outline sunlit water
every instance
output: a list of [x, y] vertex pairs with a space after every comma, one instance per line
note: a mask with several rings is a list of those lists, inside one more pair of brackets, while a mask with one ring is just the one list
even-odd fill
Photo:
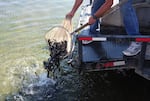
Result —
[[[48, 78], [46, 76], [46, 72], [43, 68], [43, 61], [48, 59], [49, 53], [44, 37], [45, 32], [53, 26], [59, 25], [62, 21], [69, 10], [73, 4], [74, 0], [0, 0], [0, 101], [55, 101], [97, 101], [129, 101], [133, 100], [138, 101], [145, 101], [145, 99], [149, 99], [150, 89], [148, 86], [149, 82], [136, 75], [128, 75], [121, 72], [109, 73], [94, 73], [79, 75], [78, 71], [67, 65], [64, 61], [61, 65], [63, 69], [58, 75], [57, 81], [56, 79]], [[77, 22], [78, 17], [75, 17], [74, 23], [75, 27]]]
[[0, 0], [0, 101], [4, 99], [6, 95], [12, 94], [16, 92], [24, 86], [34, 82], [37, 81], [37, 75], [40, 75], [41, 73], [45, 73], [42, 62], [48, 58], [49, 54], [49, 52], [46, 47], [47, 46], [44, 37], [45, 32], [53, 26], [59, 25], [62, 21], [64, 18], [66, 13], [69, 12], [68, 8], [71, 8], [73, 0], [57, 0], [59, 1], [53, 0]]

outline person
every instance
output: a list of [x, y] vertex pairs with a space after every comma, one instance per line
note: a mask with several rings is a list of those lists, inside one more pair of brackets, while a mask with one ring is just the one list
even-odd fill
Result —
[[[139, 30], [139, 26], [136, 14], [134, 8], [132, 6], [132, 0], [128, 0], [126, 3], [121, 6], [121, 12], [123, 19], [124, 24], [126, 31], [128, 34], [129, 35], [140, 35]], [[97, 30], [96, 30], [98, 27], [99, 22], [99, 18], [103, 16], [111, 7], [113, 4], [113, 0], [94, 0], [93, 3], [91, 11], [91, 15], [89, 19], [88, 23], [90, 26], [90, 33], [94, 34], [97, 33]], [[141, 43], [135, 42], [131, 42], [130, 46], [125, 50], [123, 52], [124, 55], [131, 56], [137, 55], [140, 52], [141, 48]], [[69, 13], [67, 15], [66, 13], [66, 18], [72, 19], [73, 18], [75, 13], [80, 6], [82, 4], [83, 0], [75, 0], [74, 6], [73, 7]]]
[[[123, 21], [126, 31], [128, 34], [129, 35], [140, 35], [139, 29], [139, 25], [135, 10], [132, 5], [132, 0], [128, 0], [123, 6], [122, 4], [120, 11], [121, 9], [122, 18], [123, 16]], [[138, 54], [141, 50], [141, 42], [131, 42], [130, 46], [125, 50], [123, 52], [124, 55], [129, 56], [133, 56]]]
[[[99, 18], [103, 16], [104, 13], [110, 9], [113, 3], [113, 0], [94, 0], [92, 9], [91, 10], [91, 18], [90, 16], [88, 24], [92, 26], [90, 26], [90, 31], [91, 33], [95, 33], [97, 28], [98, 28]], [[66, 18], [72, 19], [72, 18], [77, 10], [80, 6], [82, 4], [83, 0], [75, 0], [75, 3], [72, 9], [66, 16]]]

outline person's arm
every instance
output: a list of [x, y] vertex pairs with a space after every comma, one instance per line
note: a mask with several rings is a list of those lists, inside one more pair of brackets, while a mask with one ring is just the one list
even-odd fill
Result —
[[75, 0], [75, 1], [74, 5], [72, 9], [66, 16], [66, 18], [70, 18], [71, 19], [74, 15], [77, 10], [80, 6], [82, 4], [83, 0]]
[[105, 3], [99, 8], [95, 14], [91, 16], [89, 20], [89, 24], [91, 24], [95, 23], [96, 19], [97, 19], [101, 17], [110, 9], [113, 4], [113, 0], [105, 0]]
[[95, 16], [98, 18], [102, 17], [104, 14], [105, 13], [110, 9], [113, 4], [113, 0], [106, 0], [105, 2], [98, 10], [94, 15]]

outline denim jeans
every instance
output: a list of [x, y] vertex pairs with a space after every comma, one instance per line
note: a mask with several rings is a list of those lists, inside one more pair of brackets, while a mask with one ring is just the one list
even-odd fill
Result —
[[[140, 35], [139, 30], [139, 25], [135, 10], [134, 9], [132, 6], [132, 0], [128, 0], [126, 3], [121, 6], [121, 13], [123, 18], [123, 22], [127, 33], [129, 34], [127, 35]], [[94, 0], [92, 10], [91, 8], [91, 13], [92, 15], [102, 6], [105, 1], [106, 0]], [[97, 33], [96, 30], [98, 28], [99, 20], [97, 20], [94, 24], [90, 26], [90, 31], [92, 34], [96, 34]], [[113, 20], [118, 20], [116, 19], [115, 19]]]
[[134, 9], [132, 5], [132, 0], [128, 0], [125, 4], [122, 5], [120, 11], [121, 9], [122, 18], [123, 16], [123, 21], [126, 31], [128, 35], [140, 35], [139, 29], [139, 25], [135, 10]]
[[[94, 15], [98, 9], [102, 6], [105, 1], [106, 0], [94, 0], [93, 5], [91, 11], [91, 15]], [[96, 22], [90, 26], [90, 32], [92, 36], [93, 34], [96, 35], [97, 33], [96, 29], [98, 29], [99, 20], [96, 20]]]

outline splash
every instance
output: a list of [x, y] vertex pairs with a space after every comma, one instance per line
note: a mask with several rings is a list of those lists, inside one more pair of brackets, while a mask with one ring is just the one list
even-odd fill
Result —
[[56, 91], [55, 87], [56, 81], [52, 80], [54, 79], [47, 78], [45, 74], [42, 74], [37, 77], [35, 82], [31, 83], [30, 83], [27, 85], [22, 86], [22, 87], [19, 92], [11, 95], [6, 98], [6, 101], [34, 101], [35, 99], [39, 101], [42, 101], [51, 97], [52, 97], [52, 94]]

